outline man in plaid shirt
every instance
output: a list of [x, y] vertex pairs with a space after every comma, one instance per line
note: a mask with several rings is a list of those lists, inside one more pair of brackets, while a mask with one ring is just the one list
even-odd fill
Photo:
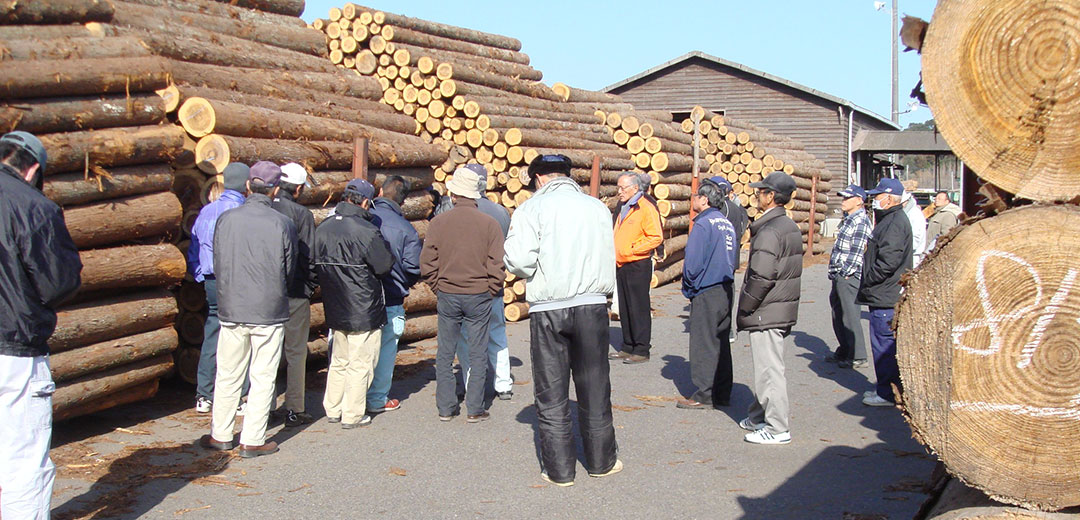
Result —
[[830, 298], [833, 328], [839, 345], [836, 352], [827, 356], [826, 361], [835, 363], [844, 368], [859, 368], [867, 365], [865, 341], [861, 325], [861, 307], [855, 303], [860, 284], [864, 255], [873, 226], [864, 208], [866, 194], [864, 189], [854, 184], [839, 192], [842, 199], [841, 207], [845, 216], [838, 229], [829, 264], [828, 273], [832, 283]]

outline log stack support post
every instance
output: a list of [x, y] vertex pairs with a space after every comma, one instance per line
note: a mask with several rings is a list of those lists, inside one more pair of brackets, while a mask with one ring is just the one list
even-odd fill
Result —
[[[805, 256], [809, 257], [813, 255], [814, 243], [814, 238], [815, 234], [812, 228], [815, 224], [816, 210], [816, 204], [810, 204], [809, 215], [808, 221], [812, 231], [807, 233], [807, 239]], [[817, 187], [819, 179], [819, 175], [815, 173], [811, 180], [811, 190], [810, 201], [816, 201], [817, 191]]]
[[369, 177], [370, 173], [368, 166], [368, 161], [369, 143], [367, 138], [356, 138], [354, 142], [353, 175], [354, 179], [365, 179], [374, 184], [374, 178]]
[[592, 164], [589, 184], [590, 196], [599, 199], [600, 175], [600, 158], [598, 155], [594, 155]]
[[[695, 158], [692, 168], [691, 191], [691, 201], [697, 193], [700, 184], [700, 166], [696, 158], [700, 156], [700, 123], [704, 112], [694, 110], [691, 114], [691, 119], [694, 123], [693, 142], [693, 157]], [[693, 209], [693, 205], [691, 202], [689, 230], [692, 230], [693, 222], [697, 212]]]

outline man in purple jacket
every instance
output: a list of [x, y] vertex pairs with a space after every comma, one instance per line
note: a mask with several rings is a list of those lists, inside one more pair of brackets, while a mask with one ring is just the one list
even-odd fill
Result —
[[[203, 340], [197, 374], [197, 393], [196, 412], [207, 413], [211, 412], [215, 380], [218, 337], [220, 326], [218, 315], [217, 287], [213, 259], [213, 240], [217, 219], [224, 212], [242, 205], [245, 200], [246, 183], [249, 175], [249, 167], [241, 163], [234, 162], [227, 165], [223, 172], [225, 190], [219, 198], [202, 208], [190, 232], [191, 238], [188, 253], [188, 269], [196, 281], [204, 284], [208, 309], [208, 316], [205, 323]], [[248, 382], [245, 380], [242, 393], [245, 397], [248, 392]]]
[[728, 182], [720, 176], [702, 181], [697, 193], [691, 196], [692, 209], [698, 212], [686, 246], [682, 282], [682, 292], [691, 302], [689, 331], [690, 335], [689, 351], [691, 380], [698, 390], [687, 399], [680, 399], [676, 406], [683, 409], [703, 409], [728, 406], [733, 382], [730, 336], [734, 270], [737, 260], [737, 234], [732, 224], [719, 209], [725, 207], [726, 193], [722, 186]]

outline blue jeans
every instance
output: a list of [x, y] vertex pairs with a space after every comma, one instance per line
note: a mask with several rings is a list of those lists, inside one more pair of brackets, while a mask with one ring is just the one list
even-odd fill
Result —
[[[216, 284], [216, 279], [210, 278], [203, 281], [208, 307], [208, 315], [204, 327], [204, 337], [200, 352], [200, 358], [197, 371], [197, 396], [210, 400], [213, 399], [217, 365], [217, 355], [218, 337], [220, 329], [220, 324], [218, 316], [218, 304]], [[249, 383], [246, 377], [242, 385], [241, 396], [247, 396], [249, 388]]]
[[379, 408], [385, 406], [391, 386], [398, 348], [398, 342], [403, 332], [405, 324], [405, 312], [402, 305], [386, 306], [387, 323], [381, 328], [381, 345], [378, 361], [374, 369], [373, 377], [367, 393], [367, 408]]
[[890, 384], [895, 384], [898, 388], [902, 388], [896, 356], [896, 342], [894, 333], [890, 327], [894, 314], [894, 308], [875, 308], [871, 307], [869, 320], [872, 351], [877, 382], [876, 389], [877, 395], [886, 400], [895, 402], [895, 396]]
[[[488, 330], [487, 352], [489, 369], [493, 371], [493, 388], [497, 393], [512, 391], [512, 379], [510, 373], [510, 362], [507, 341], [504, 309], [505, 305], [501, 296], [495, 296], [492, 301], [491, 314]], [[459, 353], [458, 357], [467, 391], [470, 368], [467, 341], [464, 335], [458, 345]]]

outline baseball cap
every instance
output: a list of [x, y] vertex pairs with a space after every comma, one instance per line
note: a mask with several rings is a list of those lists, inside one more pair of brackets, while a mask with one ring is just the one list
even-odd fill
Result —
[[874, 189], [866, 191], [867, 195], [873, 196], [882, 193], [887, 193], [895, 195], [902, 196], [904, 192], [903, 186], [899, 180], [892, 178], [882, 178]]
[[267, 185], [272, 186], [276, 186], [280, 180], [282, 175], [282, 169], [271, 161], [260, 161], [251, 166], [249, 174], [249, 180], [258, 180]]
[[862, 187], [852, 184], [837, 193], [844, 199], [856, 197], [866, 200], [866, 191]]
[[749, 187], [767, 189], [777, 193], [789, 194], [794, 192], [797, 187], [795, 181], [786, 173], [779, 171], [775, 171], [766, 176], [763, 180], [749, 184]]
[[291, 162], [281, 166], [280, 170], [281, 172], [281, 181], [290, 183], [296, 185], [312, 186], [308, 179], [308, 174], [306, 169], [301, 165], [295, 162]]
[[30, 133], [23, 131], [14, 131], [0, 136], [0, 142], [6, 142], [15, 144], [32, 155], [40, 166], [39, 167], [40, 175], [43, 175], [46, 168], [47, 153], [43, 144], [37, 137]]
[[357, 194], [366, 199], [373, 199], [375, 196], [375, 188], [371, 183], [364, 179], [353, 179], [347, 183], [344, 192], [346, 194]]
[[713, 176], [706, 179], [720, 187], [724, 193], [730, 192], [732, 190], [732, 186], [728, 180], [723, 176]]

